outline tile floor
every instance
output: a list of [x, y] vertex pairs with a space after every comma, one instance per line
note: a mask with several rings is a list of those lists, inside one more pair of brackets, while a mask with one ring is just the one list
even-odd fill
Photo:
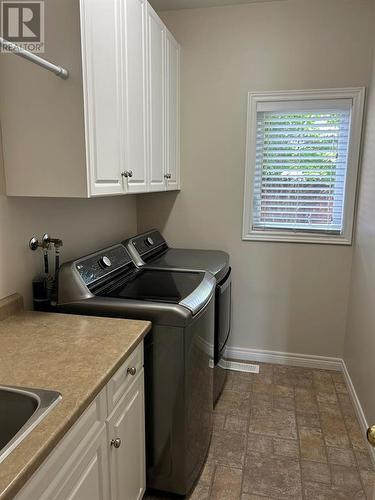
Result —
[[373, 485], [375, 481], [375, 473], [341, 373], [331, 371], [317, 370], [266, 364], [261, 364], [259, 375], [229, 371], [226, 386], [215, 409], [213, 437], [205, 468], [189, 500], [290, 500], [294, 499], [315, 500], [373, 500]]

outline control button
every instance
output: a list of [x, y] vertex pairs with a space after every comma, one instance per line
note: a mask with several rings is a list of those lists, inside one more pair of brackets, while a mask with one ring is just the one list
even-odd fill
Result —
[[106, 256], [102, 256], [101, 258], [100, 256], [99, 262], [100, 266], [104, 269], [109, 268], [112, 264], [111, 260]]
[[146, 245], [149, 246], [149, 247], [153, 245], [154, 243], [153, 239], [149, 236], [145, 241]]

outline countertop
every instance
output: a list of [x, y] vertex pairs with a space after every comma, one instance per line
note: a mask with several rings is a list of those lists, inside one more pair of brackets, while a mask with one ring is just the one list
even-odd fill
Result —
[[144, 337], [151, 327], [151, 323], [144, 321], [25, 311], [22, 307], [22, 298], [16, 294], [6, 299], [0, 300], [0, 384], [54, 390], [62, 393], [62, 399], [0, 465], [0, 500], [11, 499], [38, 467], [93, 400]]

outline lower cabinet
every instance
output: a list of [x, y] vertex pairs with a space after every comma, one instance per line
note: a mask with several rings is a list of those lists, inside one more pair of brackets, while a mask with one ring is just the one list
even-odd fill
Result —
[[[111, 486], [111, 499], [116, 500], [126, 499], [133, 500], [137, 500], [142, 498], [145, 492], [145, 461], [144, 450], [145, 446], [144, 439], [144, 394], [143, 377], [140, 377], [125, 396], [120, 401], [111, 415], [108, 420], [108, 424], [109, 436], [113, 436], [109, 460], [110, 464]], [[123, 446], [126, 450], [120, 450]]]
[[62, 487], [57, 490], [55, 496], [53, 491], [47, 498], [55, 498], [59, 500], [81, 500], [85, 499], [89, 500], [103, 500], [108, 498], [108, 482], [107, 478], [108, 470], [107, 433], [104, 426], [99, 434], [93, 438], [93, 442], [88, 444], [86, 452], [76, 460], [72, 461], [69, 476], [62, 481]]
[[[143, 497], [145, 490], [145, 433], [144, 400], [143, 345], [140, 345], [109, 382], [22, 489], [16, 496], [16, 500], [137, 500]], [[116, 394], [116, 406], [111, 410], [111, 403], [114, 401], [112, 387], [120, 387]]]

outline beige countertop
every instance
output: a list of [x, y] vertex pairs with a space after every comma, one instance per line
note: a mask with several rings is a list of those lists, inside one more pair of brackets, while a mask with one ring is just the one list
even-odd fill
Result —
[[143, 321], [23, 311], [21, 296], [15, 295], [0, 301], [0, 384], [55, 390], [62, 394], [61, 400], [0, 465], [0, 500], [11, 499], [47, 456], [52, 449], [70, 428], [134, 349], [142, 340], [151, 327], [149, 322]]

